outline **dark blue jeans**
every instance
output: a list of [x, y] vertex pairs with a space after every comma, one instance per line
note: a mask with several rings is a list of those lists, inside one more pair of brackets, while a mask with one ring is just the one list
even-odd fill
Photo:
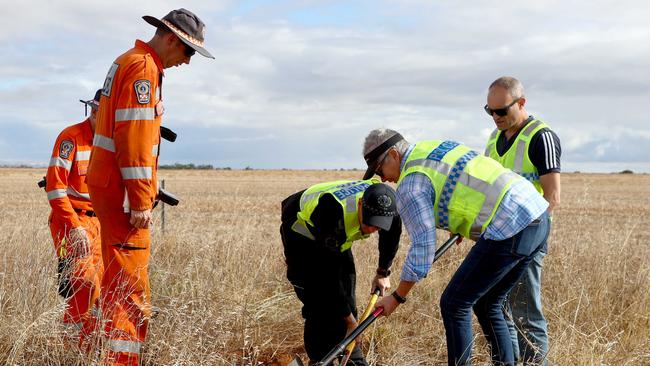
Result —
[[493, 364], [499, 365], [515, 365], [512, 342], [502, 308], [506, 296], [516, 283], [536, 253], [542, 249], [542, 244], [546, 242], [550, 229], [548, 214], [545, 213], [513, 237], [502, 241], [479, 239], [470, 251], [455, 273], [441, 296], [440, 306], [446, 334], [448, 357], [448, 365], [470, 365], [473, 341], [471, 309], [473, 309], [490, 347]]

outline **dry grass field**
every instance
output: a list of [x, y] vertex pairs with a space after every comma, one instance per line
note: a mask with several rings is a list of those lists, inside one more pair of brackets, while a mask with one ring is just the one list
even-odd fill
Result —
[[[144, 356], [144, 365], [282, 365], [294, 354], [302, 354], [300, 306], [284, 276], [284, 266], [279, 233], [279, 202], [287, 195], [316, 182], [338, 179], [356, 179], [362, 172], [302, 171], [161, 171], [167, 188], [182, 199], [180, 206], [166, 209], [165, 233], [160, 230], [160, 212], [157, 208], [150, 272], [154, 304], [162, 309], [160, 315], [152, 321]], [[546, 314], [549, 320], [551, 347], [549, 358], [553, 365], [650, 365], [650, 175], [564, 174], [561, 208], [556, 212], [550, 245], [551, 251], [545, 262], [543, 293]], [[46, 221], [50, 210], [44, 192], [35, 186], [44, 169], [0, 169], [0, 365], [85, 365], [93, 362], [62, 347], [60, 319], [63, 303], [56, 293], [55, 257]], [[408, 302], [392, 316], [378, 320], [365, 335], [364, 350], [371, 365], [443, 365], [446, 361], [445, 335], [438, 307], [439, 295], [471, 244], [469, 240], [452, 249], [436, 263], [426, 279], [414, 289]], [[359, 275], [357, 296], [360, 306], [365, 306], [376, 263], [376, 236], [353, 246]], [[477, 336], [474, 365], [488, 365], [488, 354], [481, 336]], [[405, 232], [392, 279], [394, 286], [399, 279], [399, 270], [409, 242]]]

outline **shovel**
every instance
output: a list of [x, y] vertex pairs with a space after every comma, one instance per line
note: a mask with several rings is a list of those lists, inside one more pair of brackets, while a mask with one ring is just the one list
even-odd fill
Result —
[[[333, 349], [320, 361], [314, 364], [314, 366], [327, 366], [331, 364], [333, 360], [342, 355], [348, 345], [353, 342], [356, 338], [380, 316], [384, 309], [380, 307], [376, 309], [364, 320], [342, 341]], [[439, 248], [436, 251], [433, 262], [440, 258], [460, 237], [460, 234], [455, 234]], [[286, 366], [305, 366], [297, 356], [292, 362]]]

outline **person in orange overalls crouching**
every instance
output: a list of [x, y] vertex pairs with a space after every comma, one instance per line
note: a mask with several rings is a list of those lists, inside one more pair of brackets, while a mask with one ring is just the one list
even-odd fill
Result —
[[82, 102], [91, 108], [90, 116], [84, 121], [66, 128], [57, 137], [47, 171], [45, 187], [49, 203], [52, 209], [49, 218], [49, 225], [58, 261], [58, 276], [59, 294], [67, 301], [63, 319], [65, 339], [83, 343], [92, 332], [95, 323], [93, 309], [100, 292], [100, 283], [103, 270], [100, 242], [100, 224], [94, 212], [86, 183], [86, 176], [93, 138], [100, 94], [99, 89], [92, 100]]

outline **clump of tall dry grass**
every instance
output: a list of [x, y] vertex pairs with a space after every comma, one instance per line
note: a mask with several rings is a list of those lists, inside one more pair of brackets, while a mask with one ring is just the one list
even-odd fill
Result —
[[[144, 355], [144, 365], [282, 365], [296, 353], [303, 356], [300, 306], [284, 276], [282, 249], [278, 233], [280, 201], [289, 194], [319, 181], [358, 178], [354, 172], [223, 171], [199, 172], [163, 172], [167, 188], [184, 199], [179, 207], [166, 208], [165, 233], [160, 232], [160, 210], [153, 240], [150, 273], [153, 302], [161, 312], [152, 322]], [[650, 177], [646, 175], [564, 175], [562, 208], [555, 214], [550, 253], [545, 260], [543, 297], [550, 328], [551, 346], [549, 358], [556, 365], [650, 365], [650, 235], [646, 230], [650, 208]], [[59, 321], [63, 307], [56, 294], [54, 253], [46, 224], [48, 208], [44, 193], [33, 184], [43, 172], [35, 170], [4, 170], [0, 179], [0, 233], [0, 363], [12, 365], [91, 365], [94, 360], [63, 346]], [[446, 365], [444, 330], [437, 303], [442, 290], [472, 243], [466, 242], [445, 254], [396, 314], [379, 320], [366, 332], [363, 345], [370, 365]], [[365, 306], [377, 258], [375, 237], [353, 246], [357, 264], [359, 307]], [[475, 364], [487, 364], [489, 359], [482, 336], [476, 327]], [[396, 264], [398, 270], [409, 242], [405, 233]], [[392, 277], [394, 284], [399, 280], [397, 269]]]

